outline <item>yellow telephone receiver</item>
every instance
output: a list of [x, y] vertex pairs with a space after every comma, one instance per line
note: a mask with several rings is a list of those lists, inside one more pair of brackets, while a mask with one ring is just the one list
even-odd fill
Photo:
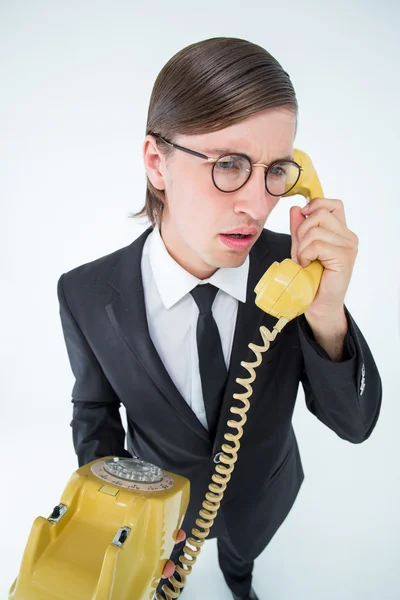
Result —
[[[10, 588], [9, 599], [18, 600], [151, 600], [159, 583], [165, 563], [172, 553], [177, 533], [182, 524], [189, 502], [190, 481], [183, 477], [163, 470], [145, 461], [111, 456], [96, 460], [81, 467], [70, 478], [58, 504], [48, 518], [36, 517], [22, 559], [19, 574]], [[264, 345], [250, 343], [249, 348], [257, 355], [254, 363], [240, 362], [251, 373], [248, 379], [237, 378], [236, 382], [247, 390], [232, 397], [243, 402], [243, 407], [232, 406], [230, 410], [241, 418], [228, 421], [227, 426], [237, 430], [237, 434], [225, 433], [224, 438], [232, 444], [222, 444], [221, 463], [217, 465], [196, 522], [197, 526], [187, 540], [180, 559], [184, 567], [176, 566], [180, 579], [173, 575], [169, 580], [173, 588], [162, 586], [166, 600], [177, 598], [189, 575], [215, 519], [236, 461], [252, 392], [251, 384], [256, 378], [255, 369], [262, 363], [262, 354], [269, 349], [270, 343], [290, 320], [303, 313], [312, 302], [318, 289], [323, 269], [319, 261], [313, 261], [308, 267], [304, 268], [288, 258], [279, 264], [274, 262], [255, 287], [257, 306], [278, 319], [271, 332], [264, 325], [259, 329]], [[322, 187], [310, 159], [304, 152], [294, 149], [294, 158], [302, 168], [299, 184], [284, 197], [300, 194], [310, 199], [323, 196]], [[157, 593], [156, 600], [164, 600]]]
[[[291, 259], [286, 259], [280, 264], [276, 262], [268, 269], [255, 288], [257, 296], [256, 301], [257, 306], [269, 314], [278, 318], [283, 317], [290, 320], [299, 315], [304, 313], [312, 302], [317, 292], [322, 275], [323, 268], [320, 261], [316, 260], [310, 263], [309, 267], [303, 268]], [[319, 179], [310, 159], [304, 152], [294, 149], [294, 159], [303, 169], [298, 183], [285, 197], [301, 194], [307, 198], [323, 197], [323, 192]]]

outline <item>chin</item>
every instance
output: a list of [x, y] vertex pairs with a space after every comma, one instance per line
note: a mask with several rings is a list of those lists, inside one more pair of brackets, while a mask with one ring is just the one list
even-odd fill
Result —
[[231, 268], [240, 267], [245, 261], [250, 251], [246, 251], [246, 252], [242, 254], [238, 254], [237, 252], [225, 253], [225, 256], [219, 258], [216, 262], [219, 268]]

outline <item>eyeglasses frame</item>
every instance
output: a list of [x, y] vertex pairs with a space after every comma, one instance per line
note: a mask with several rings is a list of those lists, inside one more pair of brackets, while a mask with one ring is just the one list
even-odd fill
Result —
[[[209, 157], [197, 151], [192, 150], [170, 142], [158, 134], [149, 133], [158, 139], [159, 139], [168, 145], [174, 148], [203, 159], [212, 164], [213, 164], [212, 175], [213, 183], [218, 190], [224, 193], [231, 193], [239, 190], [248, 182], [251, 176], [253, 167], [262, 167], [266, 169], [265, 174], [265, 188], [270, 195], [277, 197], [282, 197], [291, 191], [299, 181], [303, 167], [293, 160], [285, 160], [279, 159], [268, 165], [261, 163], [252, 163], [250, 159], [247, 155], [235, 152], [225, 153], [216, 158]], [[217, 185], [214, 178], [214, 170], [215, 164], [225, 156], [231, 156], [233, 155], [245, 158], [249, 163], [251, 168], [248, 178], [236, 189], [227, 191], [220, 188]], [[281, 162], [290, 163], [296, 165], [299, 170], [299, 174], [293, 186], [283, 195], [271, 193], [268, 189], [267, 184], [267, 177], [269, 169], [276, 164]]]

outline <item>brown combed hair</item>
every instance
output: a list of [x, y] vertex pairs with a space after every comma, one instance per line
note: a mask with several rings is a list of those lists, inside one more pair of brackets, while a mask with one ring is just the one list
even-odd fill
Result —
[[[156, 134], [174, 143], [174, 136], [179, 134], [192, 135], [212, 132], [227, 127], [268, 108], [286, 107], [298, 115], [298, 106], [295, 91], [289, 76], [275, 58], [261, 46], [239, 38], [216, 37], [189, 45], [178, 52], [167, 62], [158, 75], [153, 88], [149, 105], [146, 129], [146, 134]], [[140, 211], [129, 216], [134, 217], [146, 216], [153, 226], [161, 224], [161, 217], [165, 198], [163, 190], [156, 190], [146, 175], [147, 185], [145, 205]], [[161, 152], [166, 156], [175, 150], [156, 138], [156, 142]]]

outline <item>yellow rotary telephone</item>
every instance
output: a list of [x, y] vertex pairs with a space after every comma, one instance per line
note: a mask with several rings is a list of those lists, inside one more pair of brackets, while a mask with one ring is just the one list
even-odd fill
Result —
[[[36, 517], [21, 562], [19, 574], [10, 588], [9, 599], [18, 600], [151, 600], [158, 586], [166, 560], [170, 557], [175, 543], [176, 533], [182, 524], [189, 502], [190, 482], [185, 477], [163, 471], [156, 466], [141, 460], [111, 456], [96, 460], [81, 467], [70, 477], [59, 503], [48, 518]], [[192, 529], [192, 537], [188, 537], [180, 559], [185, 568], [175, 567], [181, 579], [168, 578], [174, 589], [164, 585], [162, 589], [167, 600], [178, 597], [208, 535], [217, 513], [236, 461], [252, 391], [251, 383], [256, 379], [255, 369], [262, 363], [262, 353], [269, 349], [270, 343], [290, 320], [304, 313], [315, 297], [321, 279], [323, 267], [319, 261], [314, 261], [305, 268], [287, 258], [281, 263], [274, 263], [265, 273], [255, 288], [257, 306], [278, 319], [271, 332], [264, 326], [259, 328], [264, 345], [248, 344], [257, 357], [253, 363], [240, 362], [251, 373], [249, 378], [235, 380], [247, 390], [232, 397], [243, 402], [243, 408], [231, 407], [231, 412], [238, 415], [241, 420], [229, 420], [226, 426], [237, 430], [237, 434], [227, 433], [223, 437], [232, 444], [222, 444], [221, 464], [217, 464], [196, 523], [199, 528]], [[310, 159], [304, 152], [294, 149], [294, 160], [302, 166], [302, 172], [298, 184], [286, 196], [300, 194], [309, 199], [323, 196], [322, 188]], [[156, 600], [162, 600], [161, 594], [156, 594]]]

